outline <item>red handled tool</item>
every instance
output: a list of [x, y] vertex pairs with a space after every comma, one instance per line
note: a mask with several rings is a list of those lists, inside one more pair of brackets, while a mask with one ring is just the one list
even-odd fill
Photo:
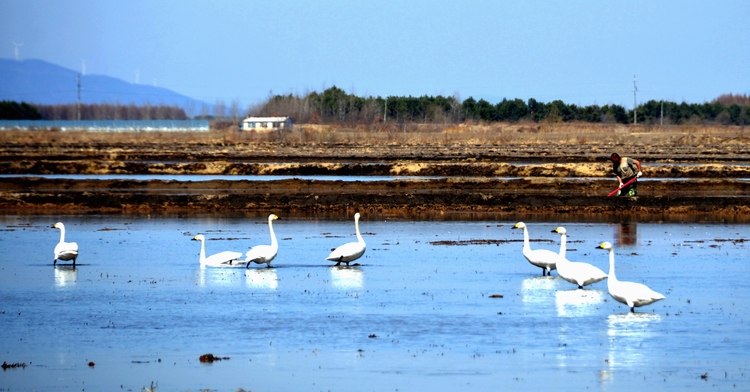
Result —
[[620, 187], [609, 193], [607, 196], [610, 197], [616, 194], [618, 191], [634, 182], [637, 180], [637, 177], [633, 177], [633, 178], [625, 183]]

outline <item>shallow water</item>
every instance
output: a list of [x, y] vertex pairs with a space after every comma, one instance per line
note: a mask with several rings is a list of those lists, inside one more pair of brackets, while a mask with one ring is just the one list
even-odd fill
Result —
[[[357, 182], [405, 181], [417, 181], [438, 180], [452, 178], [452, 176], [353, 176], [345, 175], [341, 176], [335, 175], [205, 175], [137, 174], [5, 174], [0, 174], [0, 178], [39, 178], [55, 180], [63, 179], [68, 180], [117, 180], [148, 181], [156, 180], [161, 181], [195, 182], [208, 181], [266, 181], [299, 180]], [[532, 177], [472, 177], [462, 176], [462, 180], [470, 180], [485, 181], [489, 180], [500, 181], [510, 181], [534, 178]], [[670, 181], [675, 182], [691, 182], [697, 180], [693, 178], [674, 177], [672, 178], [643, 178], [638, 180], [645, 183]], [[569, 182], [579, 182], [602, 181], [615, 182], [611, 178], [593, 177], [574, 177], [565, 179]], [[750, 181], [750, 178], [732, 178], [731, 181]], [[740, 197], [745, 195], [736, 195]]]
[[321, 181], [365, 182], [402, 180], [406, 179], [423, 180], [440, 179], [449, 177], [433, 176], [360, 176], [338, 175], [201, 175], [181, 174], [177, 175], [169, 174], [30, 174], [0, 174], [0, 178], [27, 178], [32, 177], [48, 179], [91, 180], [124, 180], [147, 181], [152, 180], [171, 181], [190, 182], [224, 180], [225, 181], [273, 181], [299, 179]]
[[[360, 224], [368, 249], [358, 266], [336, 268], [324, 260], [332, 247], [355, 240], [353, 221], [295, 217], [274, 222], [281, 248], [272, 268], [199, 268], [199, 242], [189, 241], [196, 233], [206, 234], [208, 255], [224, 250], [246, 251], [249, 246], [269, 242], [266, 219], [229, 216], [142, 216], [108, 215], [64, 216], [68, 241], [77, 241], [82, 251], [76, 268], [52, 265], [52, 250], [60, 237], [51, 216], [0, 216], [0, 361], [26, 363], [28, 367], [9, 369], [0, 374], [0, 390], [139, 390], [154, 383], [158, 390], [449, 390], [539, 389], [625, 391], [647, 386], [650, 390], [750, 390], [750, 314], [748, 224], [684, 223], [527, 222], [533, 248], [559, 249], [559, 235], [549, 232], [560, 224], [568, 229], [568, 257], [608, 270], [608, 252], [594, 248], [604, 240], [615, 244], [618, 278], [645, 283], [668, 298], [632, 313], [608, 296], [605, 280], [580, 290], [556, 276], [544, 277], [521, 256], [522, 232], [510, 229], [515, 222], [464, 220], [429, 221], [373, 220], [365, 214]], [[230, 358], [211, 364], [200, 364], [198, 356], [207, 353]]]

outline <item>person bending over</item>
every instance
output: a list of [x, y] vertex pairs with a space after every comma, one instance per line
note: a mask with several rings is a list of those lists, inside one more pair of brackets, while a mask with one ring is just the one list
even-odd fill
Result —
[[633, 181], [630, 185], [622, 186], [627, 183], [632, 179], [641, 177], [642, 173], [641, 168], [641, 164], [638, 160], [627, 157], [620, 157], [618, 153], [614, 153], [610, 156], [613, 163], [613, 173], [616, 177], [619, 183], [620, 190], [619, 188], [618, 196], [626, 196], [633, 197], [637, 196], [637, 180]]

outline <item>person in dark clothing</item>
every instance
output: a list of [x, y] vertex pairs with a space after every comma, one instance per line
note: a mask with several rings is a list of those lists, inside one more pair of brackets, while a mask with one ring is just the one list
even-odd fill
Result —
[[613, 173], [618, 180], [620, 189], [617, 195], [633, 197], [637, 196], [637, 180], [626, 186], [622, 186], [631, 180], [642, 176], [641, 164], [638, 160], [627, 157], [620, 157], [618, 153], [613, 153], [610, 158], [613, 163]]

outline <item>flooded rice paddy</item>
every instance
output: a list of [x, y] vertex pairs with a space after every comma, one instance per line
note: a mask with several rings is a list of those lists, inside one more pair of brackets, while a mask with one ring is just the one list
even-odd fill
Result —
[[[200, 268], [198, 261], [200, 243], [190, 239], [198, 233], [207, 236], [207, 255], [226, 250], [244, 252], [252, 245], [270, 243], [265, 216], [213, 215], [155, 216], [102, 215], [0, 216], [0, 361], [26, 364], [0, 372], [0, 390], [91, 391], [138, 391], [155, 386], [157, 391], [205, 390], [390, 390], [394, 391], [534, 389], [622, 391], [631, 390], [750, 390], [750, 297], [750, 241], [748, 224], [697, 222], [690, 223], [541, 221], [526, 220], [533, 248], [559, 249], [559, 235], [550, 232], [559, 225], [568, 230], [568, 258], [608, 269], [608, 252], [594, 248], [604, 240], [614, 243], [619, 280], [642, 282], [667, 298], [633, 312], [609, 297], [605, 280], [580, 291], [557, 276], [545, 277], [522, 257], [522, 231], [510, 229], [516, 221], [486, 220], [447, 220], [407, 221], [364, 214], [359, 224], [368, 247], [358, 266], [336, 267], [324, 259], [333, 247], [355, 240], [352, 216], [336, 218], [284, 217], [273, 224], [281, 247], [272, 268]], [[51, 263], [60, 232], [50, 226], [59, 220], [67, 224], [66, 240], [78, 242], [81, 251], [75, 267]], [[209, 353], [225, 359], [201, 364], [199, 356]]]
[[[319, 181], [363, 182], [406, 181], [423, 181], [455, 178], [451, 176], [420, 176], [416, 175], [384, 176], [369, 175], [365, 176], [333, 175], [192, 175], [178, 174], [174, 175], [156, 174], [36, 174], [32, 175], [26, 174], [0, 174], [0, 179], [20, 179], [39, 178], [47, 180], [93, 180], [104, 181], [109, 180], [132, 181], [165, 181], [188, 182], [223, 181], [235, 181], [262, 182], [292, 180]], [[461, 176], [461, 180], [492, 181], [511, 181], [523, 179], [534, 179], [531, 177], [499, 176], [495, 177], [481, 176]], [[695, 178], [683, 177], [674, 177], [670, 178], [645, 178], [639, 179], [639, 183], [659, 182], [693, 182]], [[581, 182], [600, 181], [610, 183], [615, 182], [611, 178], [593, 177], [573, 177], [566, 178], [566, 182]], [[736, 181], [749, 182], [750, 178], [732, 178]]]

